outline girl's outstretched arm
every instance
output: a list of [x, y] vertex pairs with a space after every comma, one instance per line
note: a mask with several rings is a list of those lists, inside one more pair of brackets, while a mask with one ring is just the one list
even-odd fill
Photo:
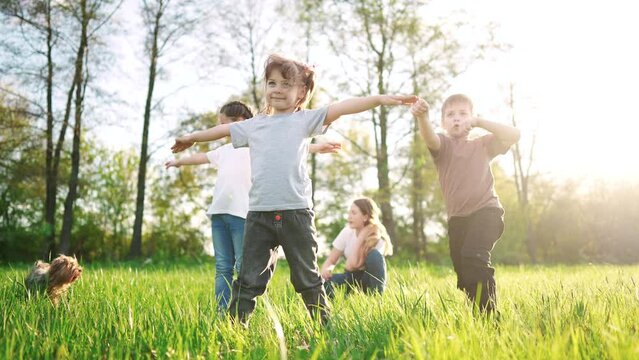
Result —
[[327, 142], [325, 143], [310, 144], [309, 147], [309, 152], [312, 153], [337, 153], [341, 148], [341, 143], [335, 142]]
[[198, 165], [210, 163], [205, 153], [197, 153], [195, 154], [178, 159], [170, 160], [165, 163], [165, 168], [168, 169], [171, 167], [175, 167], [178, 168], [183, 165]]
[[413, 95], [375, 95], [377, 96], [358, 97], [345, 100], [329, 105], [324, 125], [329, 125], [343, 115], [359, 113], [381, 105], [408, 105], [414, 103], [417, 99], [417, 97]]
[[213, 141], [214, 140], [220, 139], [226, 136], [230, 136], [230, 124], [222, 124], [206, 130], [199, 131], [183, 136], [176, 138], [175, 143], [171, 148], [172, 152], [175, 153], [180, 152], [192, 146], [194, 143], [199, 142]]

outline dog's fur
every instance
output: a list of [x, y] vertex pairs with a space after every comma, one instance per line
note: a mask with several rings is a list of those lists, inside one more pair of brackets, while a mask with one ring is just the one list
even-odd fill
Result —
[[76, 258], [63, 255], [61, 255], [53, 260], [51, 264], [41, 261], [36, 261], [25, 280], [25, 285], [29, 296], [34, 293], [39, 291], [44, 292], [46, 289], [46, 293], [55, 305], [59, 302], [60, 298], [68, 289], [81, 275], [83, 269], [78, 263]]

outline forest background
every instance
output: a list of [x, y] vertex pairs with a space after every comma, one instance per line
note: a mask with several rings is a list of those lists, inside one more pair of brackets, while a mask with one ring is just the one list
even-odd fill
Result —
[[[432, 104], [431, 120], [439, 125], [439, 108], [445, 96], [462, 91], [473, 97], [478, 115], [521, 128], [522, 140], [493, 164], [497, 190], [506, 211], [506, 230], [493, 255], [500, 263], [635, 263], [639, 257], [639, 165], [635, 137], [639, 121], [631, 106], [639, 78], [631, 36], [639, 31], [623, 2], [581, 4], [576, 16], [571, 2], [444, 1], [375, 0], [347, 1], [228, 1], [0, 0], [0, 246], [0, 262], [29, 261], [59, 253], [74, 254], [84, 261], [107, 261], [140, 258], [199, 257], [210, 252], [210, 227], [205, 211], [212, 195], [216, 172], [207, 166], [163, 170], [174, 136], [216, 124], [216, 110], [228, 100], [239, 99], [260, 110], [263, 104], [262, 66], [267, 55], [276, 51], [316, 65], [319, 85], [310, 107], [317, 107], [342, 98], [383, 93], [419, 94]], [[340, 154], [309, 156], [318, 231], [323, 244], [329, 243], [344, 225], [349, 201], [360, 195], [371, 196], [382, 206], [383, 220], [402, 259], [447, 262], [446, 218], [435, 168], [406, 109], [380, 108], [341, 119], [319, 141], [340, 141], [344, 146]], [[223, 143], [200, 144], [194, 151], [207, 151]]]

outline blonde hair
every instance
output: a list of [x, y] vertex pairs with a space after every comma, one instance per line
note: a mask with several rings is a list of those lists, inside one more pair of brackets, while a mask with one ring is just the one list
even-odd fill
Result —
[[[302, 98], [296, 104], [295, 111], [298, 111], [306, 107], [308, 101], [312, 96], [315, 86], [315, 72], [313, 67], [303, 63], [290, 59], [289, 59], [277, 54], [271, 54], [267, 59], [265, 63], [264, 80], [267, 81], [272, 71], [278, 69], [285, 79], [299, 82], [306, 87], [306, 92]], [[267, 114], [271, 114], [273, 109], [267, 102], [262, 112]]]
[[353, 204], [357, 206], [362, 213], [370, 218], [366, 221], [365, 226], [369, 225], [373, 225], [375, 229], [364, 241], [363, 248], [364, 249], [363, 254], [367, 255], [369, 251], [376, 247], [377, 244], [380, 239], [384, 240], [385, 245], [381, 255], [392, 255], [393, 251], [391, 240], [384, 225], [382, 223], [380, 219], [381, 211], [376, 203], [371, 199], [367, 197], [363, 197], [353, 201]]
[[471, 99], [466, 95], [462, 94], [455, 94], [450, 96], [446, 99], [442, 105], [441, 112], [442, 120], [442, 122], [445, 116], [445, 111], [447, 107], [455, 103], [465, 103], [469, 105], [471, 111], [472, 113], [473, 107], [473, 103]]

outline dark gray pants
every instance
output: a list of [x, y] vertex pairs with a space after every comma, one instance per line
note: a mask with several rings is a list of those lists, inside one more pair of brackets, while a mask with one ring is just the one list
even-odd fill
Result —
[[245, 323], [256, 304], [256, 297], [264, 293], [275, 269], [277, 252], [278, 248], [282, 246], [290, 268], [290, 278], [296, 292], [300, 294], [312, 317], [318, 317], [323, 323], [328, 315], [328, 307], [317, 261], [317, 244], [313, 210], [308, 209], [298, 209], [296, 210], [270, 211], [260, 212], [250, 211], [246, 219], [243, 250], [243, 263], [237, 280], [233, 282], [232, 296], [229, 308], [231, 315]]
[[451, 217], [448, 222], [449, 246], [450, 254], [457, 277], [457, 287], [464, 291], [473, 304], [477, 301], [477, 297], [479, 294], [479, 306], [482, 311], [493, 312], [496, 301], [496, 286], [494, 276], [494, 270], [491, 266], [491, 252], [504, 230], [503, 216], [504, 212], [502, 208], [483, 208], [468, 216], [462, 217]]

